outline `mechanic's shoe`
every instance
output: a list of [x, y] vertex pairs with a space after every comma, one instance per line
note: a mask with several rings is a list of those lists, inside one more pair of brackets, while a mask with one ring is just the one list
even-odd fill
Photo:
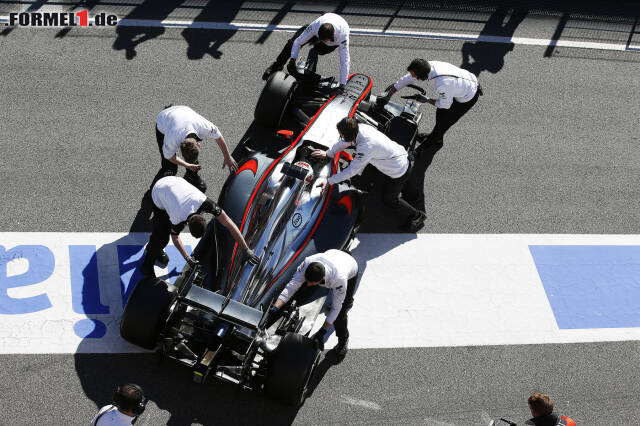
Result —
[[344, 358], [346, 356], [348, 349], [348, 343], [349, 339], [348, 337], [343, 339], [339, 339], [337, 344], [334, 348], [337, 357], [340, 359]]
[[168, 254], [163, 250], [159, 256], [157, 260], [157, 263], [163, 268], [167, 266], [170, 260]]
[[408, 223], [407, 221], [406, 227], [409, 232], [416, 232], [424, 226], [424, 222], [426, 219], [426, 214], [423, 212], [419, 210], [416, 216], [409, 218]]
[[274, 62], [274, 63], [269, 66], [265, 71], [262, 76], [262, 79], [266, 81], [274, 73], [283, 69], [283, 67]]

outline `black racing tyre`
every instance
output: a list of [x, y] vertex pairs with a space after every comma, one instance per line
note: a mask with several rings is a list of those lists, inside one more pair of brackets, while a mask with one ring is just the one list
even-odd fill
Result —
[[293, 95], [297, 82], [295, 78], [279, 70], [271, 76], [264, 87], [256, 105], [254, 116], [256, 122], [266, 127], [277, 128], [281, 122], [287, 107]]
[[307, 386], [318, 361], [320, 352], [316, 343], [312, 339], [296, 333], [288, 332], [283, 338], [269, 360], [269, 367], [265, 384], [265, 392], [273, 399], [291, 406], [298, 406], [302, 404], [306, 396]]
[[163, 280], [153, 277], [145, 277], [137, 283], [130, 296], [124, 309], [120, 326], [120, 334], [126, 341], [147, 349], [153, 349], [156, 343], [159, 334], [168, 316], [170, 307], [176, 296], [175, 288]]

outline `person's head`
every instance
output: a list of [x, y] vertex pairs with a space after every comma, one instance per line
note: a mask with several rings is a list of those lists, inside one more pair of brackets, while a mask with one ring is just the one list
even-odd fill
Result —
[[412, 60], [407, 69], [411, 74], [415, 78], [422, 80], [426, 80], [431, 70], [430, 64], [426, 60], [419, 58], [417, 58]]
[[347, 142], [355, 142], [356, 138], [358, 134], [358, 123], [356, 119], [348, 117], [345, 117], [337, 123], [337, 128], [341, 138]]
[[117, 409], [127, 415], [134, 417], [139, 415], [145, 410], [146, 400], [142, 388], [135, 384], [130, 383], [117, 388], [114, 394], [113, 402]]
[[180, 147], [182, 155], [185, 161], [189, 163], [194, 164], [198, 161], [198, 157], [200, 149], [200, 143], [196, 139], [191, 137], [187, 137], [182, 143]]
[[320, 27], [318, 31], [318, 38], [323, 42], [332, 42], [334, 38], [334, 28], [332, 24], [328, 23], [323, 23]]
[[325, 269], [323, 264], [319, 262], [313, 262], [309, 264], [305, 272], [305, 279], [308, 285], [310, 286], [319, 284], [325, 277]]
[[533, 393], [528, 399], [528, 403], [532, 416], [535, 417], [547, 415], [553, 413], [553, 403], [551, 397], [545, 394], [539, 393]]
[[207, 225], [207, 221], [202, 215], [196, 214], [192, 214], [189, 218], [187, 222], [191, 235], [195, 238], [201, 238], [205, 233]]

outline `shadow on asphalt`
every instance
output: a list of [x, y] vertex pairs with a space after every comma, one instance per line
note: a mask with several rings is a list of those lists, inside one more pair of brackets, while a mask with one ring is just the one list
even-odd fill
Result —
[[[483, 71], [488, 71], [494, 74], [498, 72], [504, 67], [505, 57], [508, 52], [512, 51], [515, 45], [514, 43], [496, 43], [474, 42], [465, 42], [461, 47], [462, 60], [461, 68], [465, 69], [477, 76]], [[512, 37], [518, 26], [528, 14], [528, 10], [517, 9], [511, 10], [507, 8], [498, 8], [489, 18], [480, 33], [480, 37], [484, 36], [507, 37]]]

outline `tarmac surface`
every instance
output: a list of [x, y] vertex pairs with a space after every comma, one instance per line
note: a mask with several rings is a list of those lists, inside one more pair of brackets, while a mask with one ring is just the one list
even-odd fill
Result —
[[[160, 163], [152, 124], [158, 111], [170, 103], [188, 105], [212, 120], [221, 130], [232, 150], [252, 122], [254, 106], [263, 84], [260, 76], [288, 38], [288, 33], [120, 27], [63, 29], [7, 28], [0, 35], [1, 155], [0, 232], [120, 232], [149, 230], [148, 219], [138, 215], [141, 199]], [[427, 221], [420, 233], [547, 233], [636, 234], [640, 218], [639, 155], [640, 80], [638, 76], [640, 53], [440, 40], [351, 36], [352, 71], [372, 75], [375, 94], [401, 76], [411, 58], [420, 56], [462, 65], [463, 52], [470, 52], [485, 93], [476, 106], [445, 135], [445, 144], [426, 174]], [[315, 390], [300, 410], [291, 410], [229, 385], [214, 382], [201, 387], [192, 382], [188, 372], [169, 364], [159, 364], [153, 355], [0, 355], [0, 381], [4, 396], [2, 425], [87, 424], [99, 406], [109, 403], [113, 387], [134, 377], [152, 400], [138, 424], [390, 424], [481, 425], [500, 416], [519, 422], [528, 417], [526, 399], [534, 390], [551, 394], [559, 410], [584, 425], [637, 423], [640, 419], [639, 342], [627, 342], [549, 345], [352, 350], [341, 364], [333, 365], [330, 351], [323, 362]], [[103, 10], [139, 19], [192, 18], [229, 22], [234, 19], [271, 22], [281, 14], [278, 23], [301, 26], [322, 12], [318, 7], [290, 2], [290, 9], [273, 6], [269, 13], [247, 2], [232, 13], [225, 8], [191, 6], [168, 10], [92, 2], [90, 14]], [[529, 13], [517, 18], [513, 29], [501, 30], [486, 23], [502, 11], [488, 6], [479, 10], [431, 10], [429, 19], [404, 19], [416, 28], [492, 35], [552, 38], [563, 13]], [[567, 26], [566, 39], [638, 42], [633, 19], [592, 16]], [[218, 193], [228, 172], [220, 169], [223, 160], [215, 144], [204, 144], [201, 160], [210, 195]], [[353, 13], [351, 25], [385, 25], [395, 9], [365, 8], [368, 15]], [[365, 221], [363, 232], [400, 232], [391, 214]], [[338, 58], [332, 55], [321, 59], [320, 72], [337, 74]], [[26, 2], [1, 2], [0, 15], [30, 7]], [[428, 132], [433, 124], [434, 112], [427, 104], [421, 130]], [[35, 6], [58, 7], [54, 2], [36, 2]]]

